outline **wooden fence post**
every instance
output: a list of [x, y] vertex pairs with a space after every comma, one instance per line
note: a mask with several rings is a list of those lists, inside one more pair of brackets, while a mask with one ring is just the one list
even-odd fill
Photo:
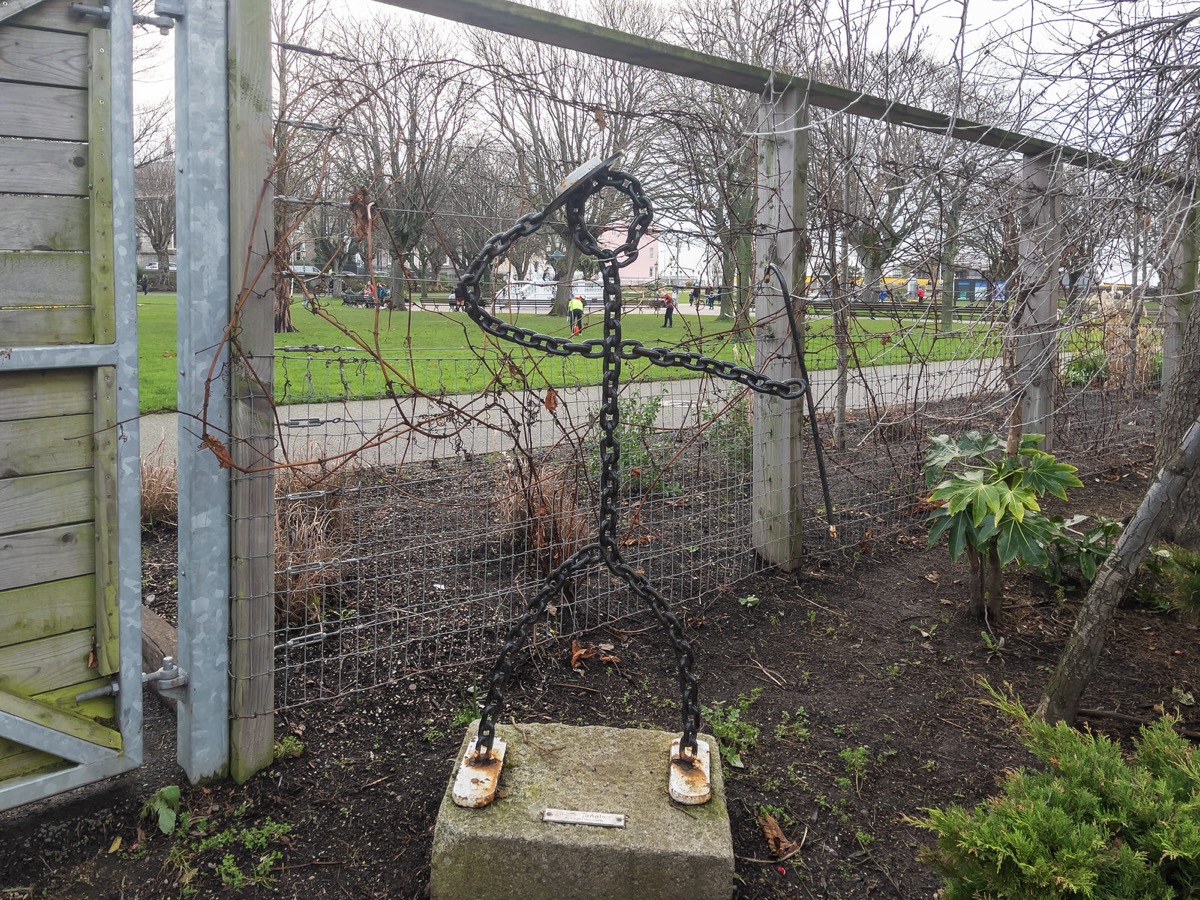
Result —
[[1053, 450], [1053, 415], [1058, 352], [1057, 335], [1060, 282], [1058, 263], [1061, 247], [1056, 179], [1057, 159], [1052, 155], [1025, 156], [1022, 172], [1018, 272], [1018, 290], [1008, 294], [1014, 307], [1011, 323], [1014, 372], [1020, 396], [1019, 414], [1023, 432], [1045, 434], [1043, 449]]
[[[796, 86], [789, 86], [780, 91], [769, 89], [760, 100], [758, 178], [758, 227], [755, 244], [758, 287], [756, 296], [755, 365], [771, 379], [799, 378], [778, 283], [761, 284], [768, 264], [775, 261], [789, 276], [794, 297], [801, 297], [806, 289], [807, 247], [803, 236], [807, 210], [808, 100]], [[803, 403], [756, 394], [753, 432], [752, 542], [755, 550], [765, 562], [790, 572], [800, 564], [802, 550], [803, 498], [801, 478], [804, 446]]]
[[1194, 186], [1189, 192], [1180, 191], [1172, 205], [1174, 233], [1168, 234], [1169, 254], [1160, 278], [1161, 298], [1161, 319], [1163, 327], [1163, 360], [1161, 381], [1164, 391], [1176, 371], [1183, 348], [1183, 333], [1197, 290], [1197, 270], [1200, 265], [1200, 186]]
[[241, 0], [230, 5], [228, 24], [229, 45], [230, 237], [230, 313], [238, 323], [236, 342], [232, 348], [230, 452], [236, 467], [231, 484], [231, 532], [232, 560], [230, 658], [230, 775], [241, 783], [272, 762], [274, 738], [274, 582], [273, 440], [272, 394], [274, 332], [272, 274], [267, 235], [273, 224], [273, 189], [269, 179], [271, 159], [270, 0]]

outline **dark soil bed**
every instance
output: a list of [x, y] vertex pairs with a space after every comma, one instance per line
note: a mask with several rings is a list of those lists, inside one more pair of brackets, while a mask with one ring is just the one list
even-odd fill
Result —
[[[744, 768], [725, 768], [740, 897], [933, 897], [939, 880], [916, 859], [928, 836], [906, 820], [928, 806], [976, 802], [993, 791], [1003, 770], [1031, 762], [994, 709], [981, 702], [980, 678], [1011, 686], [1028, 703], [1035, 702], [1068, 634], [1079, 601], [1019, 572], [1010, 577], [1002, 647], [987, 646], [979, 623], [965, 616], [965, 569], [951, 565], [944, 548], [927, 551], [919, 523], [909, 532], [792, 575], [764, 572], [717, 596], [687, 623], [697, 653], [703, 704], [738, 709], [759, 734], [743, 755]], [[276, 734], [295, 751], [246, 784], [184, 788], [181, 806], [189, 815], [169, 838], [138, 813], [157, 788], [182, 781], [171, 760], [171, 717], [148, 696], [150, 765], [104, 786], [0, 816], [0, 897], [127, 898], [248, 896], [421, 898], [426, 895], [432, 828], [469, 712], [470, 672], [453, 670], [298, 708], [279, 720]], [[570, 641], [542, 637], [521, 664], [505, 719], [675, 729], [678, 700], [664, 640], [654, 620], [634, 618], [584, 636], [581, 645], [611, 644], [618, 664], [588, 660], [572, 671]], [[1121, 739], [1200, 682], [1196, 629], [1167, 614], [1126, 607], [1115, 621], [1101, 670], [1084, 698], [1086, 726]], [[1148, 466], [1135, 466], [1094, 477], [1072, 497], [1071, 511], [1123, 516], [1133, 511], [1145, 490]], [[173, 595], [172, 540], [160, 533], [146, 541], [146, 593], [157, 597]], [[802, 849], [785, 862], [774, 861], [754, 817], [767, 810]], [[1195, 709], [1183, 707], [1185, 729], [1200, 728]]]

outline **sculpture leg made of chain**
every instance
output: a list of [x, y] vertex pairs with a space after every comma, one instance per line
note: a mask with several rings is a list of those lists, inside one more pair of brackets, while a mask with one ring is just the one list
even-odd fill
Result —
[[[453, 796], [458, 806], [483, 807], [495, 797], [505, 748], [495, 733], [516, 654], [526, 645], [535, 625], [568, 581], [590, 565], [601, 562], [651, 608], [664, 627], [675, 654], [681, 696], [682, 734], [672, 745], [669, 764], [669, 792], [676, 801], [686, 804], [703, 804], [711, 797], [709, 747], [697, 738], [700, 725], [698, 681], [694, 673], [694, 655], [678, 618], [671, 611], [667, 599], [621, 557], [617, 536], [620, 482], [619, 399], [622, 360], [645, 359], [655, 365], [680, 367], [745, 385], [756, 391], [792, 400], [804, 396], [807, 386], [805, 379], [773, 380], [752, 369], [686, 351], [644, 347], [639, 341], [622, 339], [620, 269], [632, 263], [653, 219], [651, 203], [634, 177], [610, 169], [613, 159], [589, 162], [565, 179], [555, 200], [542, 212], [525, 215], [506, 231], [489, 239], [460, 282], [457, 294], [465, 299], [467, 315], [488, 334], [519, 345], [558, 356], [576, 355], [603, 360], [601, 415], [599, 538], [570, 557], [552, 572], [521, 616], [513, 624], [491, 675], [477, 735], [469, 744], [456, 777]], [[480, 298], [480, 286], [495, 261], [505, 255], [516, 241], [537, 231], [552, 211], [565, 206], [569, 232], [580, 251], [598, 260], [604, 284], [604, 339], [576, 341], [571, 338], [547, 335], [502, 320], [488, 312]], [[615, 249], [602, 247], [588, 229], [583, 207], [589, 198], [607, 188], [624, 194], [633, 205], [625, 242]]]

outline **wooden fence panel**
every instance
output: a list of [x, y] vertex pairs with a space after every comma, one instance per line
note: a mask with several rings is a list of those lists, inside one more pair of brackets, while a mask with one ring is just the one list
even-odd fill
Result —
[[43, 250], [56, 251], [89, 249], [88, 201], [84, 198], [19, 195], [9, 195], [2, 198], [5, 213], [0, 219], [0, 250]]
[[86, 196], [88, 192], [88, 172], [87, 145], [82, 143], [8, 138], [0, 138], [0, 192], [16, 192], [57, 195]]
[[85, 91], [66, 88], [18, 84], [5, 84], [0, 96], [0, 136], [37, 138], [70, 141], [86, 141], [87, 135], [88, 96]]
[[82, 575], [74, 578], [16, 588], [0, 592], [0, 647], [26, 642], [48, 634], [56, 634], [90, 627], [95, 618], [94, 607], [96, 592], [94, 575]]
[[[91, 415], [93, 408], [91, 393], [91, 372], [83, 369], [63, 369], [7, 373], [0, 375], [0, 422], [49, 417], [80, 415]], [[0, 284], [5, 283], [0, 270]]]
[[0, 479], [0, 509], [4, 509], [4, 518], [0, 520], [0, 535], [94, 520], [94, 472], [90, 467], [76, 470], [5, 479]]
[[[127, 365], [128, 333], [118, 342], [113, 181], [114, 140], [128, 160], [129, 132], [114, 130], [113, 33], [90, 18], [71, 13], [71, 0], [5, 0], [0, 3], [0, 297], [0, 347], [119, 343], [118, 353], [63, 350], [34, 372], [19, 363], [0, 375], [0, 714], [0, 808], [31, 798], [29, 776], [47, 774], [33, 789], [47, 794], [139, 764], [141, 736], [113, 725], [140, 724], [140, 676], [120, 694], [77, 703], [76, 694], [112, 685], [112, 677], [128, 673], [118, 642], [136, 610], [117, 563], [137, 557], [117, 537], [129, 524], [128, 501], [118, 502], [118, 487], [131, 460], [120, 442], [118, 367]], [[134, 638], [124, 650], [140, 663], [140, 643]], [[127, 54], [118, 70], [128, 85]], [[128, 319], [133, 313], [131, 294], [122, 309]]]
[[0, 79], [53, 86], [82, 88], [87, 85], [88, 61], [87, 37], [83, 35], [16, 27], [0, 29]]

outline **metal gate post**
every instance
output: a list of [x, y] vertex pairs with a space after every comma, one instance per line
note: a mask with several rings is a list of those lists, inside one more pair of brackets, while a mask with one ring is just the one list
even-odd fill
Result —
[[222, 468], [211, 449], [200, 449], [201, 439], [211, 436], [225, 445], [229, 435], [229, 350], [224, 333], [229, 317], [230, 275], [229, 232], [229, 153], [227, 83], [227, 0], [188, 0], [187, 4], [159, 0], [157, 11], [179, 19], [176, 42], [178, 380], [179, 435], [179, 569], [178, 574], [179, 666], [187, 675], [185, 699], [178, 705], [178, 762], [193, 783], [227, 773], [229, 750], [230, 469]]
[[[768, 89], [759, 102], [758, 227], [755, 241], [757, 288], [755, 338], [755, 366], [770, 379], [783, 380], [801, 377], [793, 352], [781, 292], [777, 283], [762, 284], [768, 263], [776, 262], [789, 275], [794, 294], [800, 298], [806, 290], [807, 250], [803, 237], [807, 213], [808, 97], [792, 84], [781, 90]], [[759, 394], [753, 421], [752, 543], [764, 562], [792, 572], [801, 562], [803, 511], [802, 473], [803, 451], [803, 404]]]
[[143, 753], [141, 618], [142, 611], [139, 392], [138, 373], [137, 286], [134, 162], [132, 2], [112, 3], [110, 26], [113, 266], [115, 298], [115, 343], [118, 357], [115, 414], [117, 422], [117, 502], [118, 524], [117, 570], [119, 574], [119, 682], [123, 687], [116, 699], [117, 715], [130, 767], [141, 766]]
[[1019, 296], [1008, 295], [1016, 306], [1012, 319], [1015, 377], [1021, 393], [1019, 414], [1025, 432], [1045, 434], [1043, 449], [1053, 450], [1053, 414], [1058, 352], [1057, 335], [1060, 282], [1058, 263], [1061, 252], [1057, 189], [1057, 158], [1050, 154], [1025, 156], [1022, 170], [1018, 272], [1020, 289]]

